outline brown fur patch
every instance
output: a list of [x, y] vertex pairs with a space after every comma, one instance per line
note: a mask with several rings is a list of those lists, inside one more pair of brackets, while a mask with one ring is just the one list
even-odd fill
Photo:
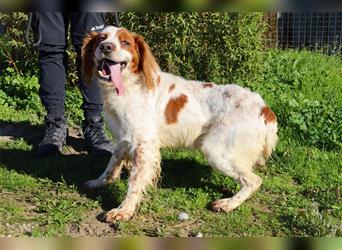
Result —
[[[132, 54], [132, 68], [133, 73], [138, 73], [139, 59], [139, 54], [137, 44], [136, 44], [134, 35], [129, 31], [128, 30], [123, 28], [124, 29], [120, 29], [117, 33], [118, 41], [119, 39], [121, 48], [126, 50], [131, 54]], [[125, 41], [129, 43], [128, 44], [124, 44]]]
[[185, 95], [183, 94], [175, 98], [170, 99], [167, 105], [166, 106], [164, 113], [166, 118], [166, 123], [169, 124], [176, 123], [178, 118], [178, 116], [181, 110], [185, 105], [188, 101], [188, 97]]
[[158, 85], [160, 85], [161, 78], [160, 75], [158, 75], [157, 82]]
[[206, 83], [205, 83], [202, 85], [204, 89], [205, 88], [212, 88], [213, 86], [213, 84], [208, 82]]
[[135, 34], [134, 33], [134, 38], [135, 40], [138, 58], [138, 71], [142, 71], [145, 77], [145, 79], [146, 85], [149, 90], [154, 89], [155, 85], [154, 84], [153, 73], [159, 68], [157, 63], [153, 55], [149, 46], [144, 40], [142, 36]]
[[81, 52], [82, 62], [82, 68], [84, 76], [85, 82], [89, 84], [91, 83], [91, 78], [93, 77], [95, 69], [96, 62], [95, 61], [94, 54], [99, 43], [107, 37], [107, 34], [103, 33], [90, 32], [85, 38], [84, 38]]
[[277, 120], [277, 118], [274, 112], [267, 106], [263, 107], [261, 111], [261, 115], [263, 115], [265, 120], [266, 125], [267, 123], [276, 122]]
[[[121, 48], [122, 48], [126, 49], [130, 51], [134, 49], [135, 42], [133, 34], [126, 29], [120, 29], [117, 33], [118, 38], [120, 42]], [[121, 42], [126, 41], [129, 43], [127, 44], [125, 44]]]
[[175, 84], [171, 84], [173, 85], [170, 85], [168, 92], [170, 92], [175, 89], [176, 85], [175, 87]]

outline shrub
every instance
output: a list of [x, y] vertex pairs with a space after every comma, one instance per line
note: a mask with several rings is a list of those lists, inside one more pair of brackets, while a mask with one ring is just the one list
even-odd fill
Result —
[[27, 19], [27, 15], [23, 13], [19, 12], [15, 13], [0, 13], [0, 23], [4, 25], [7, 31], [2, 35], [0, 35], [0, 72], [10, 67], [14, 68], [19, 75], [25, 73], [34, 75], [37, 74], [38, 66], [37, 55], [37, 51], [31, 47], [26, 45], [24, 41], [24, 36], [26, 23]]
[[[245, 79], [256, 79], [260, 68], [260, 60], [259, 53], [262, 41], [261, 36], [265, 27], [261, 13], [193, 13], [189, 12], [177, 13], [139, 13], [128, 12], [120, 14], [122, 25], [144, 36], [151, 46], [158, 61], [163, 69], [193, 79], [212, 81], [223, 83]], [[1, 46], [6, 46], [17, 68], [22, 72], [37, 73], [37, 60], [36, 51], [25, 45], [24, 40], [25, 25], [27, 17], [22, 13], [0, 13], [0, 22], [6, 26], [6, 35], [1, 38], [3, 42]], [[75, 67], [71, 63], [68, 80], [73, 84], [76, 80]], [[2, 54], [3, 63], [1, 68], [14, 67], [6, 55]], [[68, 51], [73, 63], [75, 56], [70, 46]], [[108, 14], [108, 23], [112, 23], [112, 17]]]
[[123, 26], [142, 35], [151, 47], [162, 69], [186, 77], [184, 78], [208, 81], [212, 81], [222, 84], [232, 82], [244, 82], [247, 80], [256, 80], [260, 74], [261, 64], [260, 52], [262, 45], [262, 34], [265, 29], [265, 24], [262, 20], [262, 13], [210, 13], [212, 12], [198, 13], [185, 12], [177, 13], [130, 13], [121, 13], [120, 18]]

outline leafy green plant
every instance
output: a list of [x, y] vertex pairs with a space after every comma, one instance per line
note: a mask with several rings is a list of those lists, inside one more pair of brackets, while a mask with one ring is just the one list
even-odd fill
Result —
[[263, 79], [261, 84], [248, 83], [250, 87], [260, 93], [275, 112], [278, 118], [280, 128], [281, 136], [288, 140], [293, 139], [304, 145], [311, 145], [328, 150], [340, 150], [342, 145], [342, 69], [341, 58], [336, 56], [328, 56], [308, 51], [300, 51], [290, 50], [286, 51], [276, 50], [270, 50], [264, 54], [265, 58], [262, 76]]
[[[18, 110], [32, 110], [38, 114], [44, 112], [38, 93], [39, 89], [38, 76], [22, 75], [18, 74], [13, 68], [9, 67], [3, 73], [0, 77], [1, 86], [0, 91], [0, 105], [14, 108]], [[66, 114], [70, 119], [71, 123], [75, 123], [79, 124], [83, 117], [82, 112], [80, 108], [82, 103], [82, 97], [80, 91], [71, 86], [67, 86], [66, 95], [66, 100], [65, 104], [66, 108]]]
[[18, 109], [27, 110], [31, 109], [32, 110], [41, 111], [42, 109], [41, 103], [38, 94], [39, 85], [38, 82], [38, 78], [35, 76], [19, 75], [14, 69], [9, 67], [0, 78], [1, 84], [0, 94], [1, 98], [0, 103], [1, 105], [10, 106], [14, 107]]
[[282, 124], [291, 128], [295, 137], [305, 143], [317, 146], [318, 147], [326, 149], [332, 149], [342, 147], [342, 127], [341, 123], [342, 115], [342, 110], [337, 107], [315, 100], [306, 99], [301, 93], [295, 94], [295, 98], [291, 99], [282, 95], [280, 98], [283, 102], [288, 107], [282, 115], [288, 118]]

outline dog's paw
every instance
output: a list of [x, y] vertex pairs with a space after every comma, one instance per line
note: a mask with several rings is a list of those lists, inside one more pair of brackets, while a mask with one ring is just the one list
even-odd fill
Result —
[[90, 180], [84, 183], [84, 188], [89, 189], [94, 189], [99, 188], [105, 186], [105, 183], [97, 179], [93, 180]]
[[133, 212], [130, 212], [123, 209], [117, 208], [109, 211], [104, 215], [103, 220], [108, 223], [112, 224], [116, 222], [117, 221], [126, 221], [130, 220], [133, 216]]
[[218, 212], [229, 212], [235, 208], [235, 207], [231, 206], [234, 204], [231, 204], [231, 198], [224, 198], [226, 199], [221, 199], [216, 201], [212, 203], [212, 207], [213, 211]]

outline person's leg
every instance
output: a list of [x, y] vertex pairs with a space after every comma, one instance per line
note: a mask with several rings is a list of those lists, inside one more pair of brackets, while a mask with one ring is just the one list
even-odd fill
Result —
[[65, 54], [64, 46], [56, 45], [43, 44], [39, 46], [39, 67], [40, 71], [39, 78], [40, 87], [39, 90], [39, 95], [42, 102], [48, 114], [55, 114], [61, 116], [65, 115], [64, 114], [65, 88], [66, 77], [65, 66], [66, 55]]
[[84, 80], [81, 70], [81, 49], [83, 44], [83, 40], [86, 34], [92, 31], [99, 31], [104, 28], [105, 22], [105, 13], [93, 13], [83, 12], [81, 13], [70, 13], [71, 31], [71, 36], [73, 45], [75, 50], [77, 54], [77, 60], [76, 58], [78, 74], [79, 81], [78, 81], [81, 92], [83, 97], [83, 101], [82, 108], [84, 111], [85, 118], [96, 116], [101, 116], [102, 108], [102, 102], [100, 90], [98, 85], [95, 79], [91, 84], [87, 84]]
[[99, 31], [103, 29], [105, 25], [105, 13], [91, 13], [83, 12], [81, 13], [69, 13], [71, 28], [71, 36], [73, 45], [77, 55], [77, 67], [78, 71], [79, 85], [83, 98], [83, 103], [81, 108], [83, 109], [85, 119], [82, 124], [83, 133], [86, 140], [88, 151], [94, 155], [98, 155], [111, 154], [113, 149], [112, 145], [108, 139], [105, 136], [103, 129], [103, 120], [101, 115], [103, 107], [100, 89], [96, 80], [94, 79], [91, 84], [87, 84], [84, 80], [81, 68], [81, 50], [84, 38], [86, 34], [92, 31]]
[[[64, 114], [65, 88], [66, 78], [65, 66], [66, 60], [66, 32], [67, 22], [61, 13], [55, 12], [40, 12], [35, 15], [35, 19], [33, 23], [33, 29], [36, 35], [40, 35], [42, 39], [41, 43], [38, 48], [39, 52], [39, 68], [40, 72], [39, 77], [39, 82], [40, 86], [39, 93], [40, 98], [47, 112], [47, 116], [45, 118], [45, 132], [44, 137], [38, 147], [38, 154], [43, 156], [58, 153], [66, 142], [67, 132], [67, 123]], [[36, 26], [39, 21], [39, 28]]]

